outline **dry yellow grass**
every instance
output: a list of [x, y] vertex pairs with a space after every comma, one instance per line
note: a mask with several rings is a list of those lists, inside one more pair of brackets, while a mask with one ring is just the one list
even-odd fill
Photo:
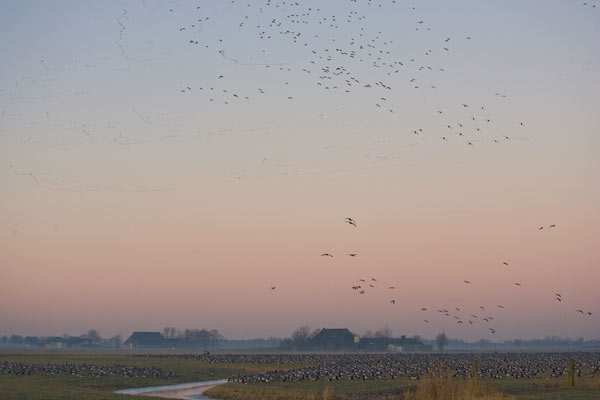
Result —
[[333, 393], [330, 387], [328, 385], [324, 390], [322, 396], [321, 395], [322, 400], [333, 400], [334, 398]]
[[409, 400], [500, 400], [513, 399], [513, 397], [506, 395], [498, 390], [486, 386], [480, 382], [477, 384], [471, 380], [466, 381], [457, 379], [453, 379], [451, 375], [449, 373], [428, 377], [420, 381], [416, 386], [415, 390], [405, 393], [404, 399]]
[[[600, 374], [599, 376], [589, 377], [575, 377], [575, 389], [581, 389], [600, 390]], [[566, 379], [562, 380], [550, 380], [537, 382], [533, 383], [534, 387], [545, 389], [551, 389], [555, 390], [568, 388], [567, 381]]]

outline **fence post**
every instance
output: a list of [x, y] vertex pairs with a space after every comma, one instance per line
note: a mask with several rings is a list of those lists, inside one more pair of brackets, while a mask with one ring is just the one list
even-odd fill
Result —
[[567, 386], [571, 388], [572, 388], [576, 385], [574, 383], [575, 379], [575, 370], [574, 372], [575, 360], [573, 359], [569, 359], [568, 370], [568, 381]]

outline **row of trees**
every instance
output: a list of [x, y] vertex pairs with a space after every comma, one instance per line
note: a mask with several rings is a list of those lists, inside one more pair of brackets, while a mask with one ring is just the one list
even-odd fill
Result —
[[320, 333], [321, 329], [317, 329], [313, 331], [310, 330], [309, 326], [301, 326], [292, 333], [291, 338], [286, 338], [281, 341], [280, 347], [285, 350], [302, 350], [306, 348], [310, 340], [314, 337]]

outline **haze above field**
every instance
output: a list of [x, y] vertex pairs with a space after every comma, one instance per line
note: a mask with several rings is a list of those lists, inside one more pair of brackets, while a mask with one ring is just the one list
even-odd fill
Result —
[[[591, 338], [599, 332], [600, 147], [600, 7], [599, 2], [535, 1], [297, 1], [144, 1], [84, 2], [7, 1], [0, 3], [0, 292], [0, 332], [50, 336], [96, 328], [105, 336], [166, 327], [217, 328], [228, 338], [287, 336], [298, 326], [346, 328], [358, 333], [387, 324], [395, 334], [434, 336], [443, 329], [452, 338], [499, 340], [553, 335]], [[344, 222], [347, 216], [357, 221], [356, 227]]]

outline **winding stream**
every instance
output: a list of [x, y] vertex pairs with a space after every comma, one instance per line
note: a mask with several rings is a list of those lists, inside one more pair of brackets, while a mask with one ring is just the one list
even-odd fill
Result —
[[223, 384], [227, 382], [227, 379], [220, 379], [222, 380], [217, 380], [198, 382], [186, 383], [174, 385], [157, 386], [149, 387], [126, 389], [115, 391], [116, 394], [140, 395], [165, 398], [188, 399], [211, 399], [201, 394], [206, 390], [217, 385]]

